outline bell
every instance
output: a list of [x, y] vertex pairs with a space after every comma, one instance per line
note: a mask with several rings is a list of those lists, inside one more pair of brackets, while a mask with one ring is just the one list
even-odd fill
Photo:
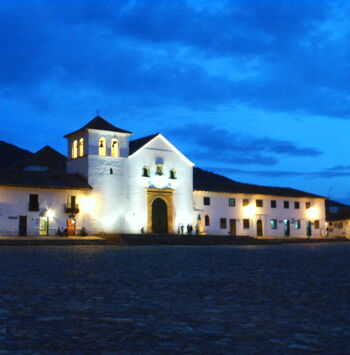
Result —
[[103, 148], [104, 147], [103, 142], [104, 141], [100, 141], [99, 146], [99, 148]]

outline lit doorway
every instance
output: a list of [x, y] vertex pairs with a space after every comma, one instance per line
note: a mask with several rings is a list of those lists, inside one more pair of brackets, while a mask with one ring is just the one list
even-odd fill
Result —
[[76, 220], [73, 218], [68, 218], [66, 223], [66, 227], [68, 236], [75, 236], [76, 230]]
[[43, 216], [45, 217], [40, 217], [39, 232], [40, 236], [48, 236], [49, 234], [49, 221], [48, 217]]

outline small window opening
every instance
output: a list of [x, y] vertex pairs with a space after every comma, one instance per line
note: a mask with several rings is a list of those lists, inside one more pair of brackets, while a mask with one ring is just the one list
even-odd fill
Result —
[[119, 144], [117, 139], [113, 139], [111, 145], [111, 156], [114, 157], [119, 157]]
[[142, 170], [142, 176], [145, 177], [150, 177], [150, 170], [148, 166], [144, 166]]
[[79, 155], [81, 158], [84, 154], [84, 140], [82, 137], [79, 141]]
[[74, 140], [72, 146], [72, 158], [74, 159], [78, 157], [78, 141], [76, 140]]
[[99, 141], [98, 149], [99, 155], [100, 156], [106, 156], [106, 139], [104, 138], [100, 138]]
[[176, 179], [176, 171], [173, 169], [170, 170], [170, 174], [169, 178], [172, 179]]
[[157, 164], [156, 167], [156, 175], [161, 175], [159, 176], [163, 175], [163, 165], [161, 164]]

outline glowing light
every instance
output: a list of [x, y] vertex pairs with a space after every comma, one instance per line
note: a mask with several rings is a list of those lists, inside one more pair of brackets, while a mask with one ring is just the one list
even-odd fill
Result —
[[81, 196], [79, 200], [80, 200], [80, 207], [82, 211], [82, 212], [91, 213], [95, 211], [96, 205], [96, 200], [94, 197], [90, 196]]
[[318, 208], [314, 206], [315, 207], [309, 207], [311, 208], [307, 209], [307, 217], [310, 219], [317, 219], [319, 215], [319, 213]]
[[102, 223], [104, 227], [108, 227], [112, 226], [116, 219], [115, 217], [104, 217], [102, 218], [101, 219], [101, 223]]
[[250, 204], [248, 205], [243, 207], [243, 213], [245, 218], [250, 218], [254, 216], [255, 216], [256, 212], [256, 206], [254, 204]]
[[155, 187], [160, 189], [162, 188], [166, 188], [168, 184], [168, 179], [163, 175], [156, 175], [151, 178], [151, 184]]
[[54, 218], [55, 214], [55, 213], [52, 209], [48, 209], [46, 212], [46, 217], [48, 217], [50, 219]]

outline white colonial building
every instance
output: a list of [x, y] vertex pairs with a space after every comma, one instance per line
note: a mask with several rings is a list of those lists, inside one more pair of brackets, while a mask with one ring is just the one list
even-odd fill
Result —
[[132, 133], [114, 126], [98, 116], [80, 129], [67, 135], [68, 157], [64, 157], [47, 146], [23, 161], [14, 162], [12, 169], [0, 170], [0, 235], [55, 235], [58, 229], [67, 231], [71, 236], [85, 229], [90, 234], [103, 233], [186, 233], [188, 226], [193, 226], [194, 233], [219, 235], [261, 236], [291, 236], [300, 237], [325, 235], [325, 198], [290, 188], [278, 188], [239, 183], [219, 175], [199, 169], [161, 134], [157, 134], [136, 140], [130, 140]]

